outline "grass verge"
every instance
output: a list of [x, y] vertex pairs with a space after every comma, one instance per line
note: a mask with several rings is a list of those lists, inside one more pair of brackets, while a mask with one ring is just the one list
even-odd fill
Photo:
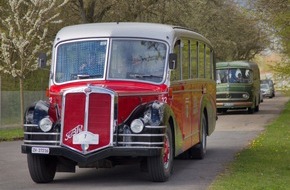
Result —
[[23, 139], [23, 128], [8, 128], [4, 129], [0, 129], [0, 141], [9, 141]]
[[240, 189], [263, 190], [284, 190], [289, 189], [290, 183], [290, 118], [289, 120], [290, 112], [290, 101], [286, 105], [284, 110], [279, 117], [274, 122], [267, 126], [265, 131], [256, 139], [251, 142], [250, 146], [238, 154], [237, 154], [234, 162], [230, 164], [224, 173], [217, 177], [217, 179], [213, 182], [209, 188], [211, 190], [230, 190], [234, 189], [236, 190]]

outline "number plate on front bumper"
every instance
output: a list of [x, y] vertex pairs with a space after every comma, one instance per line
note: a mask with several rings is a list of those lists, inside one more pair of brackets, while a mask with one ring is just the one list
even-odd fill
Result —
[[38, 154], [49, 154], [49, 148], [37, 147], [32, 147], [31, 152], [31, 153]]
[[233, 103], [224, 103], [225, 108], [226, 107], [230, 107], [234, 105]]

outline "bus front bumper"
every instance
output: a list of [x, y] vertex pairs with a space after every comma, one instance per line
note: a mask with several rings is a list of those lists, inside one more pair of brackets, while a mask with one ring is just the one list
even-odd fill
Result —
[[251, 107], [253, 106], [253, 102], [217, 102], [216, 104], [217, 108], [235, 109], [236, 108], [246, 108]]

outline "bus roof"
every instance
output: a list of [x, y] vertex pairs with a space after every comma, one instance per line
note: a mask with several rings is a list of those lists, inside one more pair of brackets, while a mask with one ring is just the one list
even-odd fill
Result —
[[179, 26], [175, 26], [163, 24], [153, 23], [128, 22], [127, 22], [110, 22], [106, 23], [98, 23], [84, 24], [69, 26], [63, 28], [58, 32], [54, 42], [55, 44], [61, 41], [76, 39], [95, 38], [120, 37], [120, 38], [124, 37], [145, 38], [157, 39], [169, 42], [169, 43], [173, 43], [176, 37], [182, 36], [185, 37], [192, 37], [192, 36], [196, 39], [204, 42], [211, 46], [211, 43], [203, 36], [189, 29], [184, 28]]
[[259, 69], [257, 64], [253, 62], [248, 61], [244, 61], [240, 60], [242, 61], [237, 61], [221, 62], [217, 62], [216, 65], [216, 69], [229, 68], [244, 68]]

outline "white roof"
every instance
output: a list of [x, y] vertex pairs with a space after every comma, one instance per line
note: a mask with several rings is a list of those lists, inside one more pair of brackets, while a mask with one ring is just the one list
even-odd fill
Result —
[[181, 27], [162, 24], [152, 23], [125, 22], [119, 22], [121, 23], [113, 22], [108, 23], [98, 23], [84, 24], [69, 26], [62, 28], [57, 34], [55, 42], [56, 43], [67, 40], [76, 39], [92, 38], [96, 37], [100, 38], [115, 37], [135, 37], [157, 39], [172, 42], [175, 35], [179, 36], [181, 35], [185, 36], [194, 34], [197, 39], [201, 39], [209, 44], [211, 43], [201, 35], [190, 30]]

